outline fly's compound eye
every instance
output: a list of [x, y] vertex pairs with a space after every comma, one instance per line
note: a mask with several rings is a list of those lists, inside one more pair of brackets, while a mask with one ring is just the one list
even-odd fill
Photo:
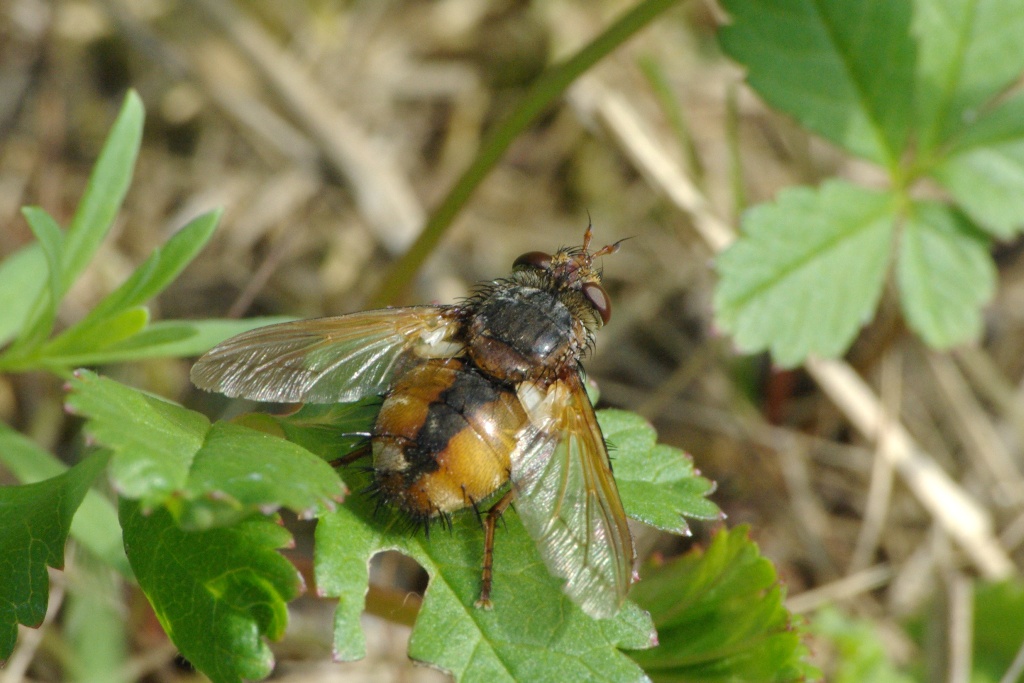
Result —
[[611, 302], [607, 293], [601, 285], [592, 282], [583, 284], [582, 289], [583, 294], [595, 309], [601, 318], [604, 325], [609, 322], [611, 315]]
[[513, 269], [517, 269], [523, 267], [537, 268], [546, 270], [550, 269], [552, 258], [550, 254], [538, 251], [524, 253], [516, 259], [513, 264]]

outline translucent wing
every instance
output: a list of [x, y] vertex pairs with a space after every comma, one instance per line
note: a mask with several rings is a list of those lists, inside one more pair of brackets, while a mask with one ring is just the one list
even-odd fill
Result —
[[450, 357], [462, 353], [462, 345], [452, 341], [459, 327], [451, 307], [417, 306], [361, 312], [342, 316], [297, 321], [257, 328], [224, 341], [198, 360], [191, 370], [191, 380], [199, 388], [260, 401], [323, 403], [348, 402], [387, 391], [401, 365], [409, 359]]
[[585, 612], [596, 618], [611, 617], [621, 607], [630, 586], [632, 575], [633, 548], [625, 514], [611, 470], [605, 443], [592, 407], [579, 378], [575, 376], [568, 380], [557, 381], [547, 388], [528, 382], [519, 386], [519, 396], [530, 418], [532, 432], [524, 436], [524, 442], [513, 458], [511, 477], [517, 500], [516, 508], [526, 528], [536, 542], [549, 571], [567, 580], [565, 591]]

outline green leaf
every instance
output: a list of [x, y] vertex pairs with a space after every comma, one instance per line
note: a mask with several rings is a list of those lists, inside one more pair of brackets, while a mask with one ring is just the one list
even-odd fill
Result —
[[0, 263], [0, 347], [18, 334], [24, 327], [46, 282], [38, 275], [47, 268], [46, 258], [39, 244], [33, 243], [19, 250]]
[[[111, 502], [95, 491], [89, 491], [74, 517], [71, 527], [71, 534], [76, 542], [122, 574], [130, 574], [122, 543], [116, 510]], [[58, 476], [67, 471], [68, 467], [56, 457], [27, 438], [4, 424], [0, 424], [0, 460], [21, 483], [28, 484]]]
[[16, 641], [18, 623], [34, 627], [39, 625], [45, 616], [48, 598], [48, 579], [46, 567], [62, 568], [65, 545], [73, 517], [93, 481], [106, 464], [108, 454], [97, 453], [59, 476], [36, 483], [0, 488], [0, 586], [0, 661], [10, 656]]
[[932, 175], [948, 189], [965, 212], [983, 228], [996, 237], [1008, 238], [1020, 232], [1024, 225], [1024, 95], [1019, 95], [1006, 101], [978, 120], [959, 139], [947, 158], [932, 171]]
[[659, 645], [654, 649], [629, 653], [654, 681], [746, 681], [757, 682], [805, 680], [816, 672], [804, 662], [806, 650], [788, 612], [783, 605], [783, 593], [772, 564], [760, 555], [757, 546], [749, 540], [747, 527], [718, 533], [705, 553], [694, 551], [661, 566], [651, 566], [641, 573], [641, 581], [633, 587], [632, 598], [651, 614], [658, 631]]
[[656, 443], [656, 433], [649, 423], [636, 414], [619, 410], [600, 410], [598, 415], [604, 436], [609, 444], [615, 475], [624, 506], [629, 516], [666, 531], [679, 534], [690, 533], [683, 516], [702, 519], [716, 519], [722, 516], [720, 509], [705, 497], [714, 491], [714, 483], [696, 474], [691, 458], [683, 451]]
[[301, 592], [302, 582], [295, 568], [275, 550], [291, 543], [290, 533], [271, 520], [256, 516], [229, 527], [193, 532], [182, 530], [164, 508], [156, 508], [147, 516], [134, 501], [122, 500], [120, 514], [128, 557], [139, 583], [167, 634], [191, 663], [217, 683], [265, 678], [273, 666], [273, 656], [262, 638], [279, 639], [287, 623], [287, 603]]
[[826, 672], [831, 683], [861, 683], [868, 680], [874, 683], [914, 683], [914, 678], [901, 672], [888, 659], [883, 641], [876, 624], [867, 619], [858, 619], [832, 608], [827, 608], [815, 613], [808, 630], [819, 639], [824, 639], [832, 645], [836, 653], [833, 669]]
[[138, 333], [142, 327], [132, 330], [130, 334], [117, 333], [117, 321], [162, 292], [195, 257], [207, 242], [216, 227], [221, 212], [215, 211], [196, 218], [170, 238], [167, 243], [153, 252], [122, 285], [108, 295], [84, 318], [53, 341], [44, 351], [48, 356], [74, 353], [82, 354], [108, 347]]
[[946, 348], [976, 339], [982, 331], [983, 323], [980, 306], [994, 295], [996, 277], [995, 266], [988, 252], [989, 244], [968, 222], [944, 205], [934, 202], [919, 202], [914, 204], [903, 226], [897, 270], [902, 306], [909, 325], [933, 347]]
[[918, 142], [920, 150], [926, 154], [970, 125], [983, 105], [1019, 78], [1024, 67], [1024, 52], [1020, 48], [1020, 38], [1024, 33], [1024, 4], [1016, 0], [915, 0], [912, 30], [918, 46], [917, 81]]
[[[452, 672], [457, 680], [521, 681], [528, 680], [641, 681], [643, 673], [616, 648], [650, 646], [653, 634], [646, 616], [630, 603], [612, 620], [596, 621], [585, 615], [560, 589], [560, 582], [548, 573], [534, 544], [515, 514], [506, 512], [496, 537], [493, 611], [473, 607], [478, 596], [483, 546], [483, 530], [472, 513], [456, 515], [450, 533], [409, 533], [408, 523], [395, 513], [375, 514], [376, 502], [364, 495], [352, 497], [336, 512], [321, 519], [316, 530], [316, 578], [320, 595], [339, 598], [335, 624], [335, 657], [353, 660], [365, 655], [365, 643], [359, 621], [367, 589], [369, 557], [378, 552], [393, 548], [416, 559], [431, 577], [410, 643], [409, 656]], [[352, 473], [353, 481], [365, 481], [365, 475]]]
[[1017, 578], [999, 582], [980, 582], [976, 584], [973, 627], [974, 641], [973, 653], [974, 657], [972, 681], [1001, 681], [1018, 655], [1021, 645], [1024, 641], [1024, 582]]
[[256, 512], [268, 513], [284, 505], [304, 517], [314, 517], [332, 509], [344, 493], [344, 487], [334, 470], [319, 458], [300, 447], [267, 434], [224, 423], [213, 425], [202, 415], [86, 371], [79, 371], [71, 382], [68, 408], [86, 417], [85, 433], [93, 440], [115, 451], [110, 473], [116, 489], [125, 497], [139, 500], [144, 511], [165, 504], [181, 525], [194, 530], [229, 524]]
[[110, 228], [128, 190], [141, 141], [144, 117], [144, 109], [140, 97], [133, 91], [129, 91], [96, 163], [65, 238], [64, 263], [64, 292], [69, 287], [91, 260]]
[[910, 36], [911, 0], [772, 0], [768, 1], [726, 0], [723, 4], [733, 20], [719, 34], [724, 51], [746, 67], [748, 83], [771, 105], [795, 117], [802, 125], [860, 156], [891, 168], [896, 166], [905, 147], [912, 116], [914, 45]]
[[64, 354], [54, 354], [41, 359], [40, 363], [56, 371], [64, 368], [84, 366], [91, 366], [156, 358], [184, 357], [200, 355], [225, 339], [253, 328], [293, 320], [293, 318], [276, 316], [239, 320], [159, 321], [149, 325], [137, 334], [99, 350], [85, 351], [70, 349]]
[[890, 256], [893, 231], [895, 199], [887, 194], [872, 191], [834, 180], [817, 189], [793, 188], [781, 191], [775, 203], [756, 206], [743, 216], [741, 237], [718, 258], [716, 265], [721, 279], [715, 293], [716, 322], [725, 330], [732, 333], [741, 352], [756, 352], [770, 348], [774, 361], [782, 366], [796, 366], [811, 353], [832, 357], [841, 354], [850, 344], [860, 327], [872, 316], [882, 290]]
[[59, 225], [48, 213], [37, 207], [24, 207], [22, 212], [34, 234], [45, 257], [47, 273], [47, 289], [39, 292], [31, 316], [31, 322], [25, 336], [29, 345], [36, 345], [50, 334], [57, 314], [57, 310], [64, 293], [62, 266], [63, 254], [63, 234]]

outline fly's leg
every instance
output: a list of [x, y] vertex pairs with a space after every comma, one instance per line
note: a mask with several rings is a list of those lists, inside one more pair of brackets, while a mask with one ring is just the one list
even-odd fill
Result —
[[479, 608], [489, 609], [493, 607], [490, 597], [493, 575], [493, 555], [495, 526], [499, 518], [512, 501], [513, 491], [509, 489], [488, 511], [484, 521], [485, 541], [480, 597], [474, 605]]
[[334, 468], [343, 467], [348, 465], [363, 457], [370, 455], [372, 451], [371, 445], [367, 444], [360, 447], [346, 455], [329, 461], [330, 466]]

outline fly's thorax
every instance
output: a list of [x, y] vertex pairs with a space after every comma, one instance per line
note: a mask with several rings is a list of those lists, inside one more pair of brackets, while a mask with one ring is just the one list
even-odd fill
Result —
[[383, 403], [371, 438], [376, 487], [385, 500], [416, 518], [427, 518], [464, 508], [488, 497], [508, 480], [512, 454], [517, 445], [516, 437], [528, 420], [515, 393], [507, 386], [485, 376], [459, 359], [427, 361], [405, 372]]
[[469, 302], [467, 323], [467, 353], [476, 365], [490, 376], [512, 383], [545, 377], [560, 377], [576, 368], [582, 354], [593, 341], [593, 332], [601, 325], [601, 321], [586, 304], [580, 292], [569, 289], [557, 289], [557, 284], [534, 273], [516, 273], [511, 279], [499, 281]]

